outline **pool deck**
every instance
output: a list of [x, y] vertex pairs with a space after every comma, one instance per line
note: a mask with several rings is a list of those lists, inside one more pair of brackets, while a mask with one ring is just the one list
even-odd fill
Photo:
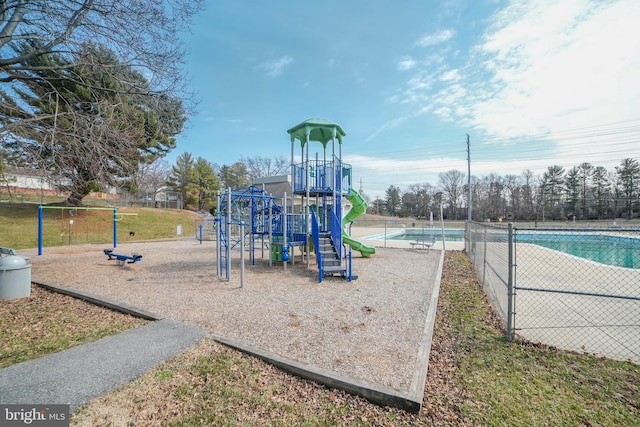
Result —
[[[411, 244], [415, 240], [371, 239], [364, 239], [364, 237], [382, 235], [397, 232], [402, 230], [402, 228], [390, 228], [360, 227], [352, 227], [352, 237], [359, 240], [366, 245], [377, 247], [396, 248], [412, 248]], [[446, 241], [444, 244], [444, 250], [464, 250], [465, 242], [454, 242]], [[443, 241], [436, 241], [432, 249], [437, 250], [443, 250]], [[422, 249], [414, 249], [417, 250], [424, 250]]]

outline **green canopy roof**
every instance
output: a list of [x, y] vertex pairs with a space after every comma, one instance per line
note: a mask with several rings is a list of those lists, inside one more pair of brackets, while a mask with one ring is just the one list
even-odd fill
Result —
[[315, 119], [309, 119], [293, 127], [287, 131], [291, 136], [291, 141], [298, 139], [303, 147], [307, 140], [307, 135], [309, 135], [309, 141], [316, 141], [322, 143], [325, 149], [327, 144], [335, 138], [342, 144], [342, 139], [346, 134], [339, 124], [337, 124], [324, 119]]

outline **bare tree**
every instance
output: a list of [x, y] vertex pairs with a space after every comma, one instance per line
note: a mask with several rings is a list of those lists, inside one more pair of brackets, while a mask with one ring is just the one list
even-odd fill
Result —
[[463, 191], [465, 174], [458, 170], [451, 170], [440, 174], [439, 175], [439, 184], [443, 192], [447, 195], [453, 219], [457, 219], [457, 212]]
[[166, 185], [168, 180], [171, 175], [171, 167], [167, 161], [163, 159], [159, 159], [152, 163], [143, 163], [139, 165], [135, 178], [135, 182], [139, 192], [153, 200], [155, 195], [160, 188]]
[[[43, 171], [60, 179], [65, 191], [70, 192], [66, 203], [77, 206], [89, 192], [108, 186], [118, 186], [132, 193], [138, 192], [132, 179], [140, 163], [151, 162], [164, 155], [175, 146], [174, 136], [181, 131], [185, 118], [181, 100], [167, 96], [144, 95], [134, 91], [127, 93], [132, 86], [127, 82], [135, 82], [135, 87], [147, 87], [148, 83], [142, 74], [119, 62], [111, 50], [88, 43], [83, 50], [68, 58], [52, 54], [32, 58], [26, 63], [33, 68], [32, 79], [9, 91], [0, 87], [0, 122], [3, 126], [0, 132], [12, 136], [5, 144], [6, 149], [18, 155], [21, 165]], [[107, 73], [102, 64], [111, 65]]]
[[[83, 44], [89, 41], [108, 47], [116, 52], [118, 59], [143, 73], [157, 93], [168, 93], [183, 89], [185, 80], [182, 64], [185, 51], [181, 44], [179, 33], [188, 27], [190, 20], [203, 6], [203, 0], [60, 0], [56, 1], [40, 0], [0, 1], [0, 82], [29, 79], [29, 74], [34, 68], [24, 65], [34, 58], [53, 53], [64, 55], [77, 53]], [[25, 42], [33, 47], [28, 50], [24, 50]]]
[[522, 195], [524, 206], [524, 219], [532, 219], [537, 217], [535, 210], [535, 196], [536, 192], [535, 185], [535, 174], [529, 169], [527, 169], [522, 172], [521, 177], [523, 185], [522, 186]]
[[241, 157], [240, 162], [245, 164], [248, 177], [251, 182], [258, 178], [265, 177], [288, 174], [290, 171], [290, 160], [284, 156], [275, 157], [274, 159], [258, 156], [252, 157]]
[[414, 216], [418, 218], [425, 218], [429, 216], [430, 208], [432, 201], [434, 190], [430, 184], [426, 183], [410, 185], [408, 189], [402, 196], [402, 216]]
[[165, 154], [176, 145], [173, 136], [181, 131], [187, 113], [191, 113], [194, 102], [187, 90], [183, 60], [185, 54], [179, 33], [187, 28], [191, 19], [204, 5], [203, 0], [81, 0], [15, 0], [0, 2], [0, 83], [12, 83], [0, 88], [1, 103], [0, 139], [11, 142], [4, 147], [18, 153], [24, 166], [38, 168], [41, 172], [54, 174], [71, 191], [67, 203], [79, 204], [86, 193], [100, 186], [121, 184], [128, 191], [135, 191], [134, 182], [121, 179], [133, 176], [140, 162], [151, 162]]

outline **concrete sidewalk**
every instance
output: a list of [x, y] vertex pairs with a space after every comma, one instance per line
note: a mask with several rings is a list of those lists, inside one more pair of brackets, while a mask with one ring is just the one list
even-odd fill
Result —
[[205, 333], [201, 328], [165, 318], [88, 344], [82, 345], [63, 351], [0, 369], [0, 404], [70, 404], [70, 412], [102, 395], [112, 391], [138, 377], [163, 362], [174, 357], [188, 347], [194, 345], [204, 337]]

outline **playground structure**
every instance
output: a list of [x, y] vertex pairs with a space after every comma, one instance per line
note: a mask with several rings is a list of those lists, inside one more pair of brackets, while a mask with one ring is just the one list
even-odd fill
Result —
[[[229, 189], [218, 198], [218, 274], [229, 279], [231, 250], [240, 248], [241, 254], [241, 264], [244, 265], [244, 252], [248, 245], [252, 264], [259, 244], [262, 251], [268, 247], [270, 254], [269, 263], [282, 262], [286, 270], [288, 262], [295, 263], [295, 247], [299, 247], [302, 260], [310, 268], [311, 254], [315, 254], [320, 283], [326, 275], [343, 277], [350, 281], [358, 277], [352, 272], [352, 250], [359, 251], [362, 257], [368, 257], [375, 253], [375, 248], [353, 239], [350, 234], [350, 227], [354, 219], [366, 212], [366, 202], [352, 186], [351, 165], [342, 162], [342, 145], [345, 132], [338, 124], [322, 119], [309, 119], [288, 130], [291, 141], [291, 194], [284, 193], [282, 197], [275, 197], [255, 186], [239, 190]], [[318, 141], [322, 146], [322, 151], [314, 154], [315, 158], [310, 158], [310, 144]], [[296, 164], [295, 157], [296, 140], [300, 145], [300, 160]], [[348, 213], [343, 214], [343, 198], [352, 205]]]
[[[38, 211], [38, 235], [37, 239], [38, 243], [38, 256], [42, 256], [43, 252], [43, 235], [44, 229], [43, 210], [54, 210], [74, 212], [81, 211], [113, 211], [113, 224], [112, 228], [113, 232], [113, 247], [117, 248], [117, 225], [124, 217], [131, 216], [137, 216], [137, 213], [126, 213], [118, 212], [116, 207], [110, 208], [88, 207], [60, 206], [49, 206], [40, 204]], [[69, 229], [70, 231], [74, 222], [71, 218], [69, 221]], [[71, 233], [69, 233], [69, 238], [71, 238]], [[135, 234], [135, 232], [129, 232], [131, 233]]]

